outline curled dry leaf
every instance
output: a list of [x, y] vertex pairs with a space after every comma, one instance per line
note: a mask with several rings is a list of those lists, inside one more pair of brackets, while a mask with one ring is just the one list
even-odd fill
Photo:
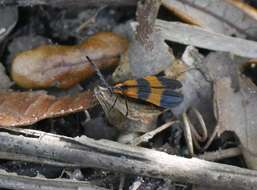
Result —
[[[151, 130], [155, 128], [157, 124], [157, 120], [161, 112], [154, 107], [150, 105], [141, 104], [131, 101], [125, 99], [119, 96], [116, 101], [117, 95], [112, 94], [106, 89], [102, 87], [96, 87], [95, 90], [95, 94], [104, 111], [109, 122], [120, 130], [134, 132], [146, 132]], [[111, 109], [112, 105], [114, 107]], [[126, 117], [126, 113], [128, 113], [127, 115]], [[127, 107], [126, 105], [127, 102]]]
[[244, 3], [237, 0], [214, 0], [210, 1], [202, 0], [164, 0], [163, 5], [176, 14], [182, 19], [187, 22], [198, 25], [205, 28], [209, 29], [213, 31], [227, 35], [234, 35], [242, 37], [246, 37], [254, 39], [257, 33], [257, 11], [252, 7]]
[[0, 126], [4, 127], [15, 126], [20, 126], [29, 125], [43, 119], [61, 116], [72, 113], [84, 110], [93, 107], [97, 102], [95, 97], [93, 93], [89, 91], [77, 94], [76, 96], [66, 96], [57, 98], [53, 96], [48, 95], [43, 91], [38, 91], [36, 92], [0, 92]]
[[84, 57], [89, 56], [97, 65], [101, 69], [117, 66], [119, 60], [119, 56], [127, 49], [128, 43], [126, 39], [116, 34], [109, 32], [102, 32], [90, 37], [85, 41], [78, 45], [72, 46], [50, 45], [46, 45], [18, 54], [15, 58], [12, 64], [11, 74], [14, 81], [19, 85], [26, 88], [44, 88], [49, 87], [68, 88], [83, 80], [92, 76], [95, 72], [95, 71]]

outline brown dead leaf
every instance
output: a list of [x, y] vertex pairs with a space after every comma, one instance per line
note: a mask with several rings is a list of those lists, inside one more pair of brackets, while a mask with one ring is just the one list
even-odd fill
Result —
[[39, 91], [35, 92], [0, 92], [0, 126], [4, 127], [15, 126], [21, 126], [30, 125], [45, 118], [49, 118], [61, 116], [77, 112], [93, 107], [97, 102], [95, 97], [92, 92], [88, 91], [72, 96], [56, 97], [48, 95], [43, 91]]
[[212, 31], [228, 35], [235, 35], [241, 37], [246, 37], [254, 39], [257, 33], [257, 10], [244, 3], [237, 0], [215, 0], [211, 1], [201, 0], [164, 0], [163, 3], [164, 6], [173, 12], [186, 22], [198, 25], [211, 30]]
[[101, 69], [117, 66], [119, 60], [119, 56], [127, 49], [128, 43], [126, 39], [116, 34], [109, 32], [102, 32], [96, 34], [85, 41], [82, 44], [73, 46], [50, 45], [46, 45], [27, 51], [18, 54], [12, 64], [11, 74], [14, 81], [19, 85], [26, 88], [45, 88], [49, 87], [68, 88], [87, 78], [91, 77], [96, 72], [84, 56], [89, 56], [96, 64]]
[[231, 131], [235, 133], [241, 143], [242, 151], [248, 167], [253, 169], [257, 169], [257, 150], [256, 146], [257, 142], [257, 114], [256, 110], [257, 104], [257, 87], [247, 78], [240, 77], [239, 84], [240, 82], [240, 91], [236, 92], [234, 90], [231, 86], [231, 80], [228, 78], [223, 78], [215, 81], [214, 86], [214, 106], [218, 123], [219, 129], [218, 134], [221, 134], [225, 131]]

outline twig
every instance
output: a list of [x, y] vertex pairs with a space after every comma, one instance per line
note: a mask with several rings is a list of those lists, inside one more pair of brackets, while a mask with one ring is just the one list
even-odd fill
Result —
[[198, 157], [198, 158], [211, 161], [215, 161], [224, 159], [237, 156], [241, 155], [241, 151], [240, 148], [236, 147], [237, 148], [230, 148], [222, 150], [220, 150], [212, 152], [205, 152], [204, 154], [196, 156]]
[[135, 36], [131, 41], [128, 51], [128, 59], [129, 67], [133, 76], [136, 78], [140, 78], [149, 75], [154, 75], [166, 69], [175, 59], [172, 51], [168, 48], [167, 44], [163, 41], [159, 33], [156, 32], [155, 27], [155, 23], [159, 8], [161, 4], [161, 0], [145, 0], [144, 3], [138, 3], [137, 12], [137, 19], [138, 23]]
[[64, 162], [60, 162], [43, 158], [36, 157], [22, 154], [18, 154], [9, 152], [5, 152], [1, 151], [0, 154], [0, 159], [15, 160], [20, 160], [35, 163], [45, 164], [49, 165], [53, 165], [61, 167], [69, 167], [76, 168], [80, 166], [78, 165]]
[[[219, 6], [225, 7], [224, 8], [224, 9], [217, 12], [213, 9], [212, 11], [213, 6], [205, 6], [200, 4], [202, 3], [189, 0], [175, 0], [174, 4], [174, 0], [163, 0], [163, 5], [168, 9], [173, 10], [179, 10], [181, 11], [176, 11], [175, 12], [175, 14], [182, 16], [183, 14], [183, 9], [181, 10], [180, 9], [178, 5], [178, 4], [182, 4], [185, 8], [186, 11], [187, 9], [189, 14], [191, 10], [191, 9], [196, 10], [200, 12], [205, 14], [208, 17], [213, 17], [213, 19], [218, 21], [222, 23], [227, 27], [225, 28], [230, 28], [237, 31], [238, 33], [242, 34], [248, 38], [246, 39], [256, 40], [256, 39], [255, 35], [248, 30], [244, 28], [240, 28], [240, 24], [236, 23], [234, 23], [226, 17], [223, 10], [227, 10], [228, 12], [232, 12], [230, 8], [227, 7], [231, 6], [236, 6], [237, 2], [237, 1], [232, 2], [234, 3], [224, 1], [224, 3], [223, 4], [220, 0]], [[202, 22], [196, 19], [188, 18], [186, 16], [182, 18], [188, 23], [204, 27], [204, 24], [200, 23]], [[247, 17], [249, 10], [243, 18], [248, 19], [244, 18]], [[192, 12], [192, 16], [194, 17], [194, 15]], [[235, 7], [234, 8], [233, 10], [237, 8]], [[214, 26], [218, 28], [216, 25]]]
[[35, 190], [35, 189], [40, 190], [47, 190], [45, 189], [58, 190], [60, 189], [65, 190], [76, 190], [80, 189], [89, 190], [107, 190], [107, 189], [95, 186], [87, 182], [78, 181], [62, 179], [49, 179], [38, 177], [30, 177], [17, 175], [13, 173], [9, 173], [3, 170], [0, 170], [0, 186], [1, 188], [14, 189]]
[[121, 174], [120, 179], [119, 190], [123, 190], [126, 178], [126, 175], [125, 174]]
[[147, 176], [155, 178], [165, 178], [170, 180], [215, 187], [225, 189], [254, 189], [257, 185], [257, 172], [255, 171], [227, 165], [205, 161], [195, 158], [189, 159], [177, 156], [169, 155], [166, 153], [154, 150], [126, 145], [106, 140], [94, 140], [86, 137], [72, 138], [31, 130], [7, 131], [5, 128], [0, 134], [0, 152], [10, 152], [18, 155], [23, 154], [35, 157], [41, 158], [78, 165], [81, 167], [92, 167], [110, 170], [123, 173], [131, 173], [136, 175]]
[[60, 7], [79, 6], [85, 7], [88, 6], [100, 6], [104, 5], [117, 6], [135, 6], [138, 0], [93, 0], [86, 0], [88, 1], [82, 0], [37, 0], [0, 0], [0, 6], [14, 6], [12, 5], [21, 6], [29, 6], [42, 5], [46, 5], [56, 7]]
[[190, 45], [211, 50], [229, 52], [236, 55], [243, 56], [241, 57], [256, 58], [257, 56], [257, 43], [254, 41], [246, 40], [238, 38], [231, 37], [210, 31], [199, 27], [181, 23], [164, 21], [162, 20], [156, 20], [156, 29], [160, 30], [161, 33], [164, 39], [175, 42], [187, 45]]
[[94, 14], [95, 15], [93, 15], [88, 19], [82, 23], [80, 25], [76, 30], [77, 33], [80, 33], [87, 28], [92, 24], [94, 24], [96, 21], [96, 19], [100, 12], [104, 10], [107, 6], [102, 6], [96, 10]]
[[138, 25], [136, 31], [137, 31], [136, 36], [137, 40], [141, 42], [141, 43], [145, 48], [149, 48], [152, 49], [153, 43], [152, 39], [150, 39], [150, 37], [154, 31], [154, 26], [157, 15], [161, 4], [161, 0], [146, 0], [143, 5], [140, 1], [139, 1], [137, 9], [137, 20], [139, 24]]
[[136, 140], [135, 138], [131, 144], [132, 145], [137, 146], [142, 143], [144, 142], [148, 142], [151, 139], [157, 134], [168, 128], [174, 124], [176, 123], [176, 121], [173, 121], [166, 123], [163, 125], [153, 130], [148, 132], [141, 136], [136, 138]]

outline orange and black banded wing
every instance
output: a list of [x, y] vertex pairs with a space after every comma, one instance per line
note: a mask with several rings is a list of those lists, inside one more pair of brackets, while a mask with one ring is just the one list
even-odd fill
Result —
[[147, 76], [147, 77], [135, 80], [128, 80], [122, 83], [123, 86], [132, 87], [139, 86], [146, 87], [144, 86], [149, 86], [152, 88], [165, 88], [174, 89], [178, 89], [182, 87], [182, 85], [180, 81], [163, 77], [149, 76]]
[[149, 76], [147, 77], [135, 80], [128, 80], [122, 83], [116, 84], [113, 89], [113, 93], [121, 94], [129, 97], [146, 101], [158, 106], [166, 108], [168, 108], [176, 106], [182, 102], [183, 100], [183, 95], [180, 93], [175, 91], [175, 89], [178, 89], [182, 87], [182, 84], [177, 80], [170, 79], [163, 77]]
[[165, 108], [169, 108], [174, 107], [180, 104], [183, 100], [183, 95], [175, 91], [165, 88], [152, 88], [149, 86], [139, 86], [135, 87], [125, 87], [127, 88], [117, 93], [127, 96], [128, 97], [129, 97], [146, 101], [158, 106]]

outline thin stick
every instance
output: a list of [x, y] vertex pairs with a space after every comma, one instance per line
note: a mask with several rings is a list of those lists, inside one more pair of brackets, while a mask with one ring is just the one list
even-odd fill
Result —
[[178, 121], [170, 121], [172, 122], [168, 122], [161, 126], [149, 132], [148, 132], [141, 136], [136, 138], [137, 139], [134, 139], [132, 143], [131, 144], [131, 145], [136, 146], [137, 146], [142, 143], [144, 142], [148, 142], [151, 139], [157, 134], [168, 128], [177, 122]]
[[255, 189], [257, 185], [257, 173], [256, 171], [223, 164], [215, 163], [195, 158], [189, 159], [177, 156], [169, 155], [166, 153], [154, 150], [138, 147], [126, 145], [106, 140], [94, 140], [84, 136], [75, 139], [67, 137], [31, 130], [24, 130], [20, 129], [16, 131], [12, 129], [8, 131], [5, 128], [5, 132], [0, 132], [0, 152], [8, 152], [16, 154], [25, 154], [25, 155], [78, 165], [81, 167], [92, 167], [110, 170], [122, 173], [131, 173], [136, 175], [147, 176], [155, 178], [169, 179], [175, 181], [215, 187], [221, 189]]
[[91, 25], [89, 24], [92, 24], [96, 22], [96, 19], [100, 12], [101, 12], [108, 6], [103, 6], [99, 8], [98, 8], [94, 14], [93, 16], [92, 16], [80, 25], [76, 30], [77, 33], [80, 33], [85, 29]]
[[144, 1], [144, 3], [140, 3], [140, 1], [139, 1], [136, 14], [138, 23], [136, 36], [137, 40], [139, 40], [145, 48], [149, 48], [152, 49], [153, 43], [151, 38], [151, 40], [149, 39], [150, 35], [154, 32], [154, 26], [156, 18], [158, 14], [159, 9], [161, 4], [161, 0], [146, 0], [148, 1]]
[[0, 186], [1, 188], [12, 189], [19, 189], [34, 190], [36, 189], [45, 190], [49, 189], [54, 190], [61, 190], [59, 189], [66, 190], [76, 190], [80, 189], [89, 190], [107, 190], [107, 189], [99, 187], [96, 186], [84, 181], [78, 181], [63, 179], [49, 179], [38, 177], [32, 177], [17, 175], [13, 173], [9, 173], [3, 170], [0, 170]]
[[210, 50], [227, 52], [244, 57], [253, 58], [257, 58], [257, 43], [254, 41], [233, 37], [228, 36], [213, 32], [199, 27], [181, 23], [165, 21], [161, 20], [157, 20], [155, 26], [156, 30], [159, 30], [163, 38], [163, 39], [187, 45], [190, 45]]
[[212, 152], [205, 152], [204, 154], [196, 156], [198, 157], [198, 158], [211, 161], [215, 161], [224, 159], [232, 157], [235, 157], [241, 155], [241, 151], [240, 148], [236, 147], [234, 148], [230, 148], [222, 150], [220, 150]]

